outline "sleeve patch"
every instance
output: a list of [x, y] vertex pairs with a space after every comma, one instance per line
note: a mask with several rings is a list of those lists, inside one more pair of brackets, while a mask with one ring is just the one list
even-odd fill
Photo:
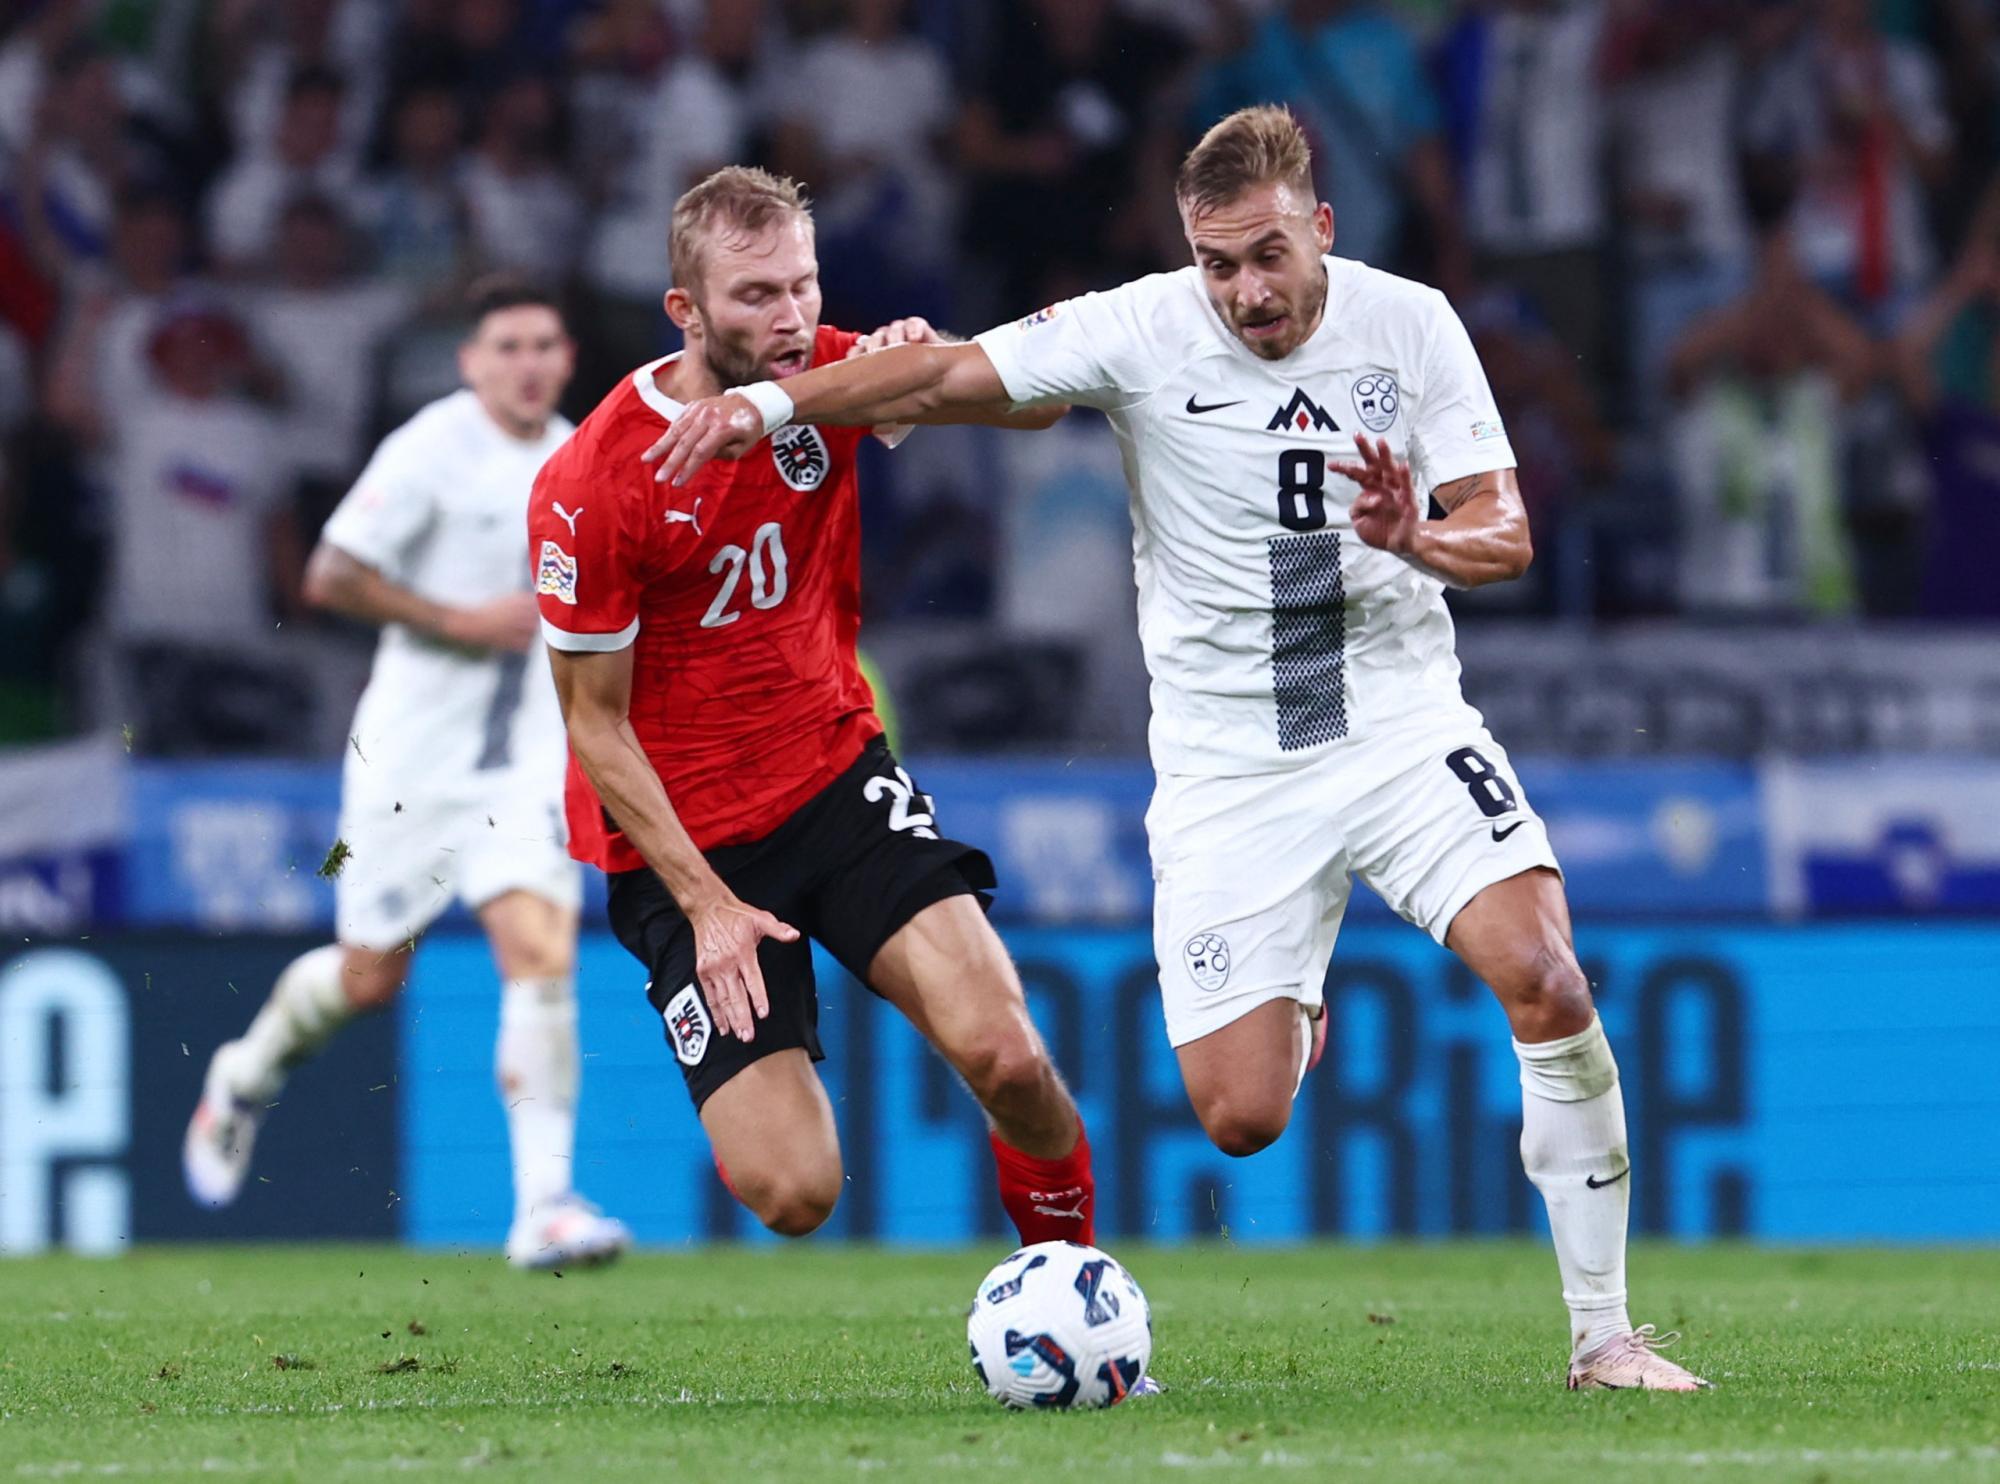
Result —
[[1488, 442], [1505, 438], [1504, 426], [1498, 421], [1491, 419], [1480, 419], [1471, 423], [1469, 431], [1471, 440], [1476, 443]]
[[576, 606], [578, 569], [576, 559], [566, 552], [553, 540], [544, 540], [541, 544], [537, 568], [536, 590], [538, 594], [550, 596], [567, 605]]
[[1061, 303], [1049, 305], [1030, 314], [1017, 321], [1017, 328], [1026, 331], [1055, 320], [1061, 313], [1063, 307]]

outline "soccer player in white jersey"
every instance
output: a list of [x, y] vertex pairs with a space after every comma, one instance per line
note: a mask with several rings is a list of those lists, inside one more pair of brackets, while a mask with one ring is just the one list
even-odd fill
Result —
[[572, 427], [553, 410], [572, 372], [573, 348], [553, 299], [520, 283], [495, 278], [474, 286], [459, 364], [466, 387], [428, 406], [385, 440], [328, 522], [307, 569], [306, 592], [314, 603], [384, 628], [344, 761], [340, 837], [346, 849], [335, 879], [338, 940], [290, 963], [245, 1033], [216, 1051], [183, 1145], [189, 1192], [210, 1207], [230, 1204], [248, 1174], [255, 1134], [289, 1072], [355, 1014], [388, 1006], [405, 982], [416, 940], [456, 896], [478, 915], [502, 978], [495, 1072], [512, 1144], [515, 1208], [505, 1254], [517, 1266], [536, 1268], [610, 1260], [630, 1245], [630, 1232], [575, 1193], [572, 1160], [579, 1074], [574, 971], [581, 888], [579, 869], [568, 857], [562, 798], [568, 751], [522, 547], [532, 480]]
[[1528, 567], [1531, 544], [1507, 435], [1466, 331], [1437, 291], [1332, 255], [1333, 216], [1313, 198], [1308, 143], [1287, 111], [1265, 106], [1225, 118], [1188, 155], [1176, 187], [1194, 265], [1052, 306], [966, 344], [904, 347], [689, 405], [651, 452], [662, 478], [678, 479], [712, 456], [736, 456], [780, 425], [950, 420], [967, 406], [1064, 400], [1103, 409], [1121, 443], [1131, 496], [1141, 636], [1152, 682], [1151, 750], [1159, 784], [1147, 819], [1157, 881], [1154, 930], [1168, 1029], [1195, 1112], [1220, 1150], [1248, 1156], [1280, 1137], [1301, 1078], [1324, 1042], [1323, 982], [1354, 875], [1456, 954], [1493, 990], [1510, 1020], [1524, 1093], [1523, 1163], [1546, 1200], [1571, 1327], [1570, 1387], [1692, 1390], [1706, 1384], [1657, 1352], [1667, 1338], [1629, 1324], [1625, 1276], [1629, 1154], [1617, 1068], [1574, 954], [1560, 868], [1504, 752], [1463, 697], [1444, 589], [1512, 579]]

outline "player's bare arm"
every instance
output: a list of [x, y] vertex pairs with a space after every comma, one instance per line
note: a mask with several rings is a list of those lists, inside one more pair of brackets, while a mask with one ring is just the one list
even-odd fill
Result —
[[1515, 469], [1484, 472], [1438, 486], [1431, 494], [1446, 512], [1444, 520], [1429, 520], [1420, 506], [1410, 465], [1396, 456], [1387, 440], [1357, 436], [1360, 461], [1332, 464], [1333, 470], [1362, 486], [1349, 511], [1354, 529], [1363, 542], [1398, 556], [1454, 588], [1470, 588], [1520, 577], [1532, 562], [1532, 541]]
[[307, 563], [303, 585], [304, 599], [314, 606], [379, 626], [397, 623], [442, 642], [468, 648], [526, 653], [540, 631], [534, 596], [526, 592], [507, 594], [476, 606], [462, 608], [436, 602], [388, 579], [377, 569], [328, 541], [319, 542]]
[[571, 652], [550, 648], [552, 670], [572, 750], [598, 796], [688, 917], [697, 942], [696, 973], [719, 1027], [747, 1042], [755, 1040], [755, 1021], [769, 1015], [769, 1002], [757, 956], [758, 942], [767, 937], [791, 943], [799, 933], [769, 913], [746, 905], [716, 875], [679, 820], [629, 721], [634, 649], [629, 646], [611, 652]]
[[769, 382], [759, 386], [791, 405], [775, 404], [781, 415], [767, 422], [765, 409], [739, 390], [690, 402], [642, 458], [658, 465], [655, 478], [679, 485], [714, 458], [739, 458], [770, 432], [788, 423], [855, 426], [902, 422], [963, 422], [979, 420], [966, 414], [1011, 406], [1004, 384], [982, 346], [971, 342], [955, 344], [904, 344], [786, 378], [782, 391]]
[[[1051, 426], [1070, 411], [1068, 404], [1051, 402], [1020, 407], [1005, 401], [985, 409], [953, 408], [946, 415], [902, 420], [904, 427], [914, 422], [974, 424], [1034, 432]], [[963, 338], [938, 329], [919, 315], [893, 321], [856, 340], [844, 358], [851, 359], [903, 344], [963, 344]]]

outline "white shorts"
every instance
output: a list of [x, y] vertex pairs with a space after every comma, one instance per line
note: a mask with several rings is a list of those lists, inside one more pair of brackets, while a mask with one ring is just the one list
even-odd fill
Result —
[[496, 787], [489, 797], [445, 802], [404, 802], [399, 810], [393, 800], [344, 800], [339, 831], [349, 853], [335, 879], [337, 936], [342, 945], [385, 951], [415, 940], [457, 898], [475, 909], [511, 890], [523, 890], [561, 906], [581, 907], [581, 869], [569, 856], [561, 804], [544, 791]]
[[1538, 866], [1559, 870], [1543, 823], [1532, 811], [1504, 751], [1470, 707], [1330, 749], [1293, 771], [1242, 776], [1161, 775], [1147, 818], [1156, 881], [1154, 933], [1169, 1040], [1177, 1047], [1216, 1031], [1268, 1000], [1285, 998], [1316, 1010], [1351, 888], [1357, 876], [1400, 915], [1442, 943], [1457, 913], [1484, 888]]

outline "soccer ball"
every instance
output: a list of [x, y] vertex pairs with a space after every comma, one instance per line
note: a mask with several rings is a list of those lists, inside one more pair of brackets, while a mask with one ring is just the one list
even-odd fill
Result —
[[1137, 1283], [1119, 1263], [1097, 1248], [1063, 1240], [1027, 1246], [1009, 1255], [980, 1282], [967, 1319], [972, 1364], [987, 1392], [1010, 1408], [1099, 1408], [1121, 1402], [1146, 1372], [1152, 1344], [1149, 1304]]

